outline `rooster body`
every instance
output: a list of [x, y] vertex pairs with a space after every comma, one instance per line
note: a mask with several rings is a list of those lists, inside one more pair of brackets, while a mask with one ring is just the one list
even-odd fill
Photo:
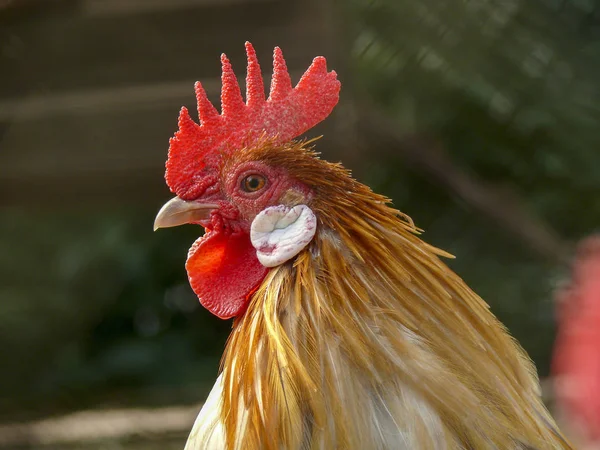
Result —
[[[190, 434], [186, 450], [441, 449], [570, 449], [541, 402], [539, 384], [532, 362], [485, 305], [439, 258], [451, 256], [423, 242], [410, 218], [389, 206], [389, 200], [353, 179], [342, 166], [321, 160], [308, 143], [281, 139], [281, 132], [259, 136], [230, 152], [220, 152], [210, 179], [201, 189], [170, 174], [167, 164], [167, 180], [179, 199], [158, 214], [158, 227], [187, 222], [203, 224], [208, 233], [191, 248], [186, 268], [192, 285], [204, 305], [220, 317], [234, 317], [233, 329], [223, 358], [222, 371]], [[275, 208], [291, 211], [300, 205], [314, 215], [316, 226], [307, 242], [288, 238], [257, 245], [256, 232], [263, 230], [256, 223]], [[291, 258], [266, 268], [255, 255], [279, 251], [277, 246], [298, 248]], [[180, 133], [171, 144], [170, 161], [181, 161], [179, 146], [196, 144], [182, 134], [188, 119], [180, 119]], [[272, 227], [272, 239], [292, 228], [288, 218]], [[249, 77], [255, 72], [254, 53], [249, 46]], [[321, 72], [321, 83], [330, 82], [332, 72]], [[302, 80], [298, 86], [320, 86]], [[203, 163], [201, 170], [207, 172], [210, 164]], [[253, 98], [249, 88], [249, 109]], [[292, 232], [304, 233], [298, 226]]]

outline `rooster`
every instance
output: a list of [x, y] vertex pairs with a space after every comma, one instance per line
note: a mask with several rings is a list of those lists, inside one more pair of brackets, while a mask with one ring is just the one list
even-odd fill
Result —
[[195, 85], [200, 125], [192, 120], [186, 107], [181, 110], [176, 134], [170, 141], [165, 179], [175, 198], [165, 204], [156, 217], [155, 229], [188, 223], [199, 224], [207, 231], [190, 248], [186, 264], [189, 281], [201, 304], [221, 319], [233, 318], [233, 329], [224, 354], [220, 374], [191, 431], [186, 450], [429, 449], [571, 449], [540, 399], [540, 389], [534, 366], [526, 354], [491, 313], [485, 302], [440, 260], [448, 254], [422, 241], [412, 220], [389, 205], [389, 200], [352, 178], [343, 166], [322, 160], [314, 150], [314, 140], [294, 140], [328, 116], [337, 103], [341, 86], [334, 71], [328, 72], [324, 57], [315, 58], [296, 86], [292, 85], [280, 48], [275, 48], [270, 95], [266, 100], [260, 67], [253, 47], [247, 42], [246, 103], [227, 56], [222, 55], [221, 114], [210, 102], [200, 82]]
[[575, 260], [572, 279], [569, 285], [558, 293], [558, 334], [554, 351], [553, 367], [556, 397], [561, 414], [575, 437], [584, 444], [580, 448], [600, 449], [600, 236], [593, 236], [580, 243]]

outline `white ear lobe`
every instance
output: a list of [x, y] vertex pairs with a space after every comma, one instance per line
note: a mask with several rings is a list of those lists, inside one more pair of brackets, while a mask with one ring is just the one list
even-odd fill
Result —
[[307, 205], [299, 205], [292, 208], [283, 205], [267, 207], [257, 215], [251, 225], [250, 236], [252, 244], [257, 249], [257, 256], [261, 264], [267, 267], [275, 267], [287, 261], [296, 255], [309, 244], [315, 235], [317, 222], [314, 213]]

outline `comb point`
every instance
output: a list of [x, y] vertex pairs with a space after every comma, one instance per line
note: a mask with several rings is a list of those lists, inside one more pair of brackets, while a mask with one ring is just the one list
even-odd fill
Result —
[[324, 57], [315, 57], [312, 63], [302, 76], [295, 89], [297, 91], [312, 91], [314, 95], [318, 95], [318, 91], [323, 91], [325, 96], [334, 93], [336, 96], [339, 92], [339, 87], [340, 83], [337, 79], [337, 75], [335, 71], [327, 72], [327, 64]]
[[194, 86], [196, 96], [197, 106], [197, 110], [199, 118], [202, 123], [203, 124], [212, 120], [214, 120], [220, 115], [214, 106], [209, 100], [201, 82], [197, 81]]
[[311, 65], [307, 70], [307, 72], [314, 73], [327, 73], [327, 63], [325, 58], [321, 56], [319, 56], [314, 58], [312, 63]]
[[286, 63], [281, 50], [279, 47], [275, 47], [273, 58], [273, 74], [271, 82], [270, 96], [269, 99], [275, 101], [285, 98], [292, 90], [291, 78], [288, 72]]
[[186, 107], [182, 107], [179, 114], [178, 123], [179, 128], [181, 133], [187, 133], [192, 132], [196, 130], [198, 126], [193, 120], [190, 115], [188, 110]]
[[256, 107], [264, 103], [265, 99], [264, 85], [260, 67], [254, 48], [250, 42], [246, 41], [245, 45], [247, 57], [246, 97], [248, 107]]
[[222, 116], [234, 116], [243, 112], [245, 105], [243, 101], [239, 85], [237, 79], [230, 62], [226, 55], [224, 53], [221, 55], [222, 71], [221, 110]]

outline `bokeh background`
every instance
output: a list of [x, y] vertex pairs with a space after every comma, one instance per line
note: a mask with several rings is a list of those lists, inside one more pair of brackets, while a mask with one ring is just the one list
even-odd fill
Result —
[[34, 449], [181, 449], [199, 406], [217, 375], [219, 358], [232, 323], [219, 320], [201, 308], [188, 285], [184, 268], [187, 249], [202, 231], [192, 226], [152, 233], [152, 221], [158, 209], [170, 196], [162, 178], [169, 138], [174, 133], [180, 105], [194, 109], [193, 81], [202, 80], [214, 102], [218, 104], [221, 51], [228, 54], [240, 79], [245, 76], [244, 41], [252, 41], [268, 76], [273, 46], [281, 46], [295, 81], [317, 55], [325, 55], [343, 83], [342, 101], [330, 119], [308, 134], [325, 136], [317, 144], [327, 159], [343, 161], [358, 178], [389, 197], [425, 231], [424, 239], [458, 256], [449, 264], [481, 294], [535, 360], [542, 378], [547, 378], [554, 335], [554, 290], [569, 277], [569, 262], [576, 242], [597, 230], [600, 222], [600, 1], [591, 0], [0, 0], [0, 415], [0, 448]]

